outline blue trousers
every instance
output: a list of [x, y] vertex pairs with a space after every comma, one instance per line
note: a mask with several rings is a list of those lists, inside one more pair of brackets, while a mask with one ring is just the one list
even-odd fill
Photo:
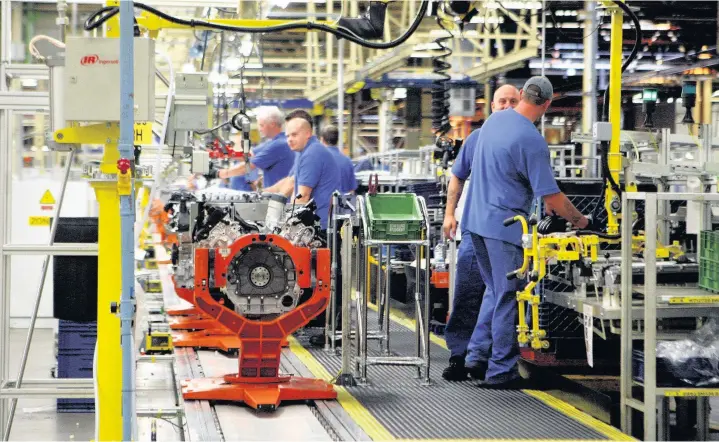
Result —
[[462, 230], [462, 236], [458, 251], [454, 285], [454, 295], [452, 309], [445, 331], [445, 339], [452, 356], [459, 356], [467, 353], [469, 347], [476, 347], [478, 344], [474, 335], [475, 326], [478, 319], [480, 307], [485, 286], [480, 275], [470, 233]]
[[518, 279], [508, 280], [506, 274], [521, 267], [524, 251], [516, 245], [470, 233], [481, 276], [485, 283], [486, 288], [473, 338], [476, 336], [477, 347], [471, 348], [465, 362], [469, 366], [484, 363], [488, 364], [485, 383], [502, 383], [519, 377], [517, 363], [519, 356], [519, 350], [516, 333], [517, 309], [516, 292], [523, 287], [524, 282]]

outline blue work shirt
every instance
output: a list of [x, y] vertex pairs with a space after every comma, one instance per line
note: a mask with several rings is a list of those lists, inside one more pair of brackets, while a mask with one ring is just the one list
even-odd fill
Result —
[[229, 188], [234, 190], [245, 191], [252, 191], [251, 183], [257, 181], [259, 178], [259, 171], [256, 169], [249, 169], [245, 175], [230, 177], [230, 183]]
[[289, 147], [284, 133], [280, 133], [272, 139], [256, 147], [253, 151], [253, 155], [250, 159], [250, 163], [263, 171], [264, 175], [263, 182], [263, 187], [270, 187], [282, 179], [290, 175], [295, 159], [295, 154]]
[[370, 171], [374, 169], [374, 167], [371, 160], [367, 158], [364, 159], [359, 161], [354, 167], [355, 172]]
[[487, 238], [499, 240], [521, 246], [521, 225], [517, 223], [509, 227], [502, 225], [505, 219], [518, 215], [528, 216], [530, 211], [533, 198], [540, 198], [560, 192], [554, 176], [547, 144], [532, 122], [511, 108], [491, 115], [486, 121], [478, 137], [471, 169], [474, 173], [474, 178], [470, 182], [471, 200], [466, 200], [469, 207], [463, 220], [464, 227], [469, 231]]
[[295, 181], [295, 197], [298, 193], [299, 186], [306, 186], [312, 188], [312, 196], [317, 205], [317, 214], [320, 219], [321, 229], [327, 229], [329, 210], [332, 194], [341, 188], [341, 181], [339, 169], [332, 154], [316, 137], [312, 136], [304, 149], [299, 155], [294, 169]]
[[351, 160], [339, 150], [338, 146], [327, 146], [330, 152], [332, 153], [340, 172], [341, 185], [340, 190], [343, 194], [355, 191], [357, 187], [357, 183], [354, 168]]
[[[453, 175], [462, 181], [466, 181], [471, 174], [472, 164], [479, 136], [480, 129], [477, 129], [471, 133], [464, 142], [455, 160], [451, 170]], [[467, 190], [467, 193], [461, 219], [466, 220], [467, 215], [470, 205], [472, 193], [471, 185]]]

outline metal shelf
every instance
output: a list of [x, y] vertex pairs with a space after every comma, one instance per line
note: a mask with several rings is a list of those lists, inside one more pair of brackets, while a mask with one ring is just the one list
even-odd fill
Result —
[[[719, 313], [719, 297], [709, 292], [694, 288], [679, 289], [667, 288], [660, 291], [660, 297], [666, 297], [657, 304], [656, 314], [658, 319], [700, 317]], [[570, 292], [560, 293], [545, 291], [545, 301], [574, 310], [583, 315], [585, 305], [592, 306], [594, 318], [606, 320], [620, 320], [622, 315], [621, 307], [618, 303], [614, 305], [605, 305], [602, 300], [595, 297], [582, 297]], [[632, 320], [644, 320], [644, 301], [635, 299], [632, 303]], [[672, 300], [685, 297], [697, 298], [704, 297], [709, 298], [707, 303], [678, 303], [668, 304]], [[683, 294], [676, 294], [675, 290], [681, 290]]]

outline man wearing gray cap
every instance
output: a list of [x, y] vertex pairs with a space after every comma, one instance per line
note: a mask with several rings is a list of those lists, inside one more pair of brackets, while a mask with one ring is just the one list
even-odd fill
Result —
[[559, 189], [555, 181], [547, 143], [533, 124], [546, 112], [551, 102], [553, 91], [550, 81], [545, 77], [531, 77], [520, 92], [520, 101], [516, 108], [492, 114], [485, 123], [479, 135], [472, 163], [473, 178], [470, 182], [471, 201], [466, 202], [471, 205], [463, 221], [463, 228], [469, 231], [481, 275], [486, 287], [475, 332], [480, 347], [466, 359], [466, 369], [484, 373], [483, 388], [514, 389], [523, 387], [517, 366], [519, 352], [516, 334], [517, 309], [516, 292], [522, 288], [523, 280], [507, 280], [507, 274], [521, 267], [523, 258], [521, 243], [521, 227], [518, 223], [507, 227], [502, 224], [505, 219], [518, 215], [528, 216], [534, 198], [542, 198], [549, 213], [554, 212], [582, 230], [589, 225], [589, 220], [581, 214]]

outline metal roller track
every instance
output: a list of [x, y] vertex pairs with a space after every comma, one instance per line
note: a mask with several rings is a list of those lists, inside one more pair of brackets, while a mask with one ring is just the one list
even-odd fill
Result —
[[[375, 366], [368, 369], [368, 386], [347, 387], [348, 391], [395, 437], [401, 439], [525, 439], [604, 440], [613, 439], [608, 432], [591, 428], [586, 419], [570, 417], [547, 404], [533, 395], [520, 391], [497, 391], [478, 388], [474, 382], [453, 383], [444, 381], [440, 375], [447, 363], [450, 352], [436, 344], [431, 343], [431, 374], [433, 385], [424, 387], [416, 377], [416, 369], [412, 367]], [[392, 352], [401, 355], [413, 354], [416, 339], [412, 331], [392, 322]], [[329, 373], [337, 373], [341, 367], [341, 358], [306, 345], [307, 349]], [[376, 345], [369, 345], [374, 356], [382, 355]], [[370, 311], [369, 324], [376, 323], [377, 319], [376, 313]]]

